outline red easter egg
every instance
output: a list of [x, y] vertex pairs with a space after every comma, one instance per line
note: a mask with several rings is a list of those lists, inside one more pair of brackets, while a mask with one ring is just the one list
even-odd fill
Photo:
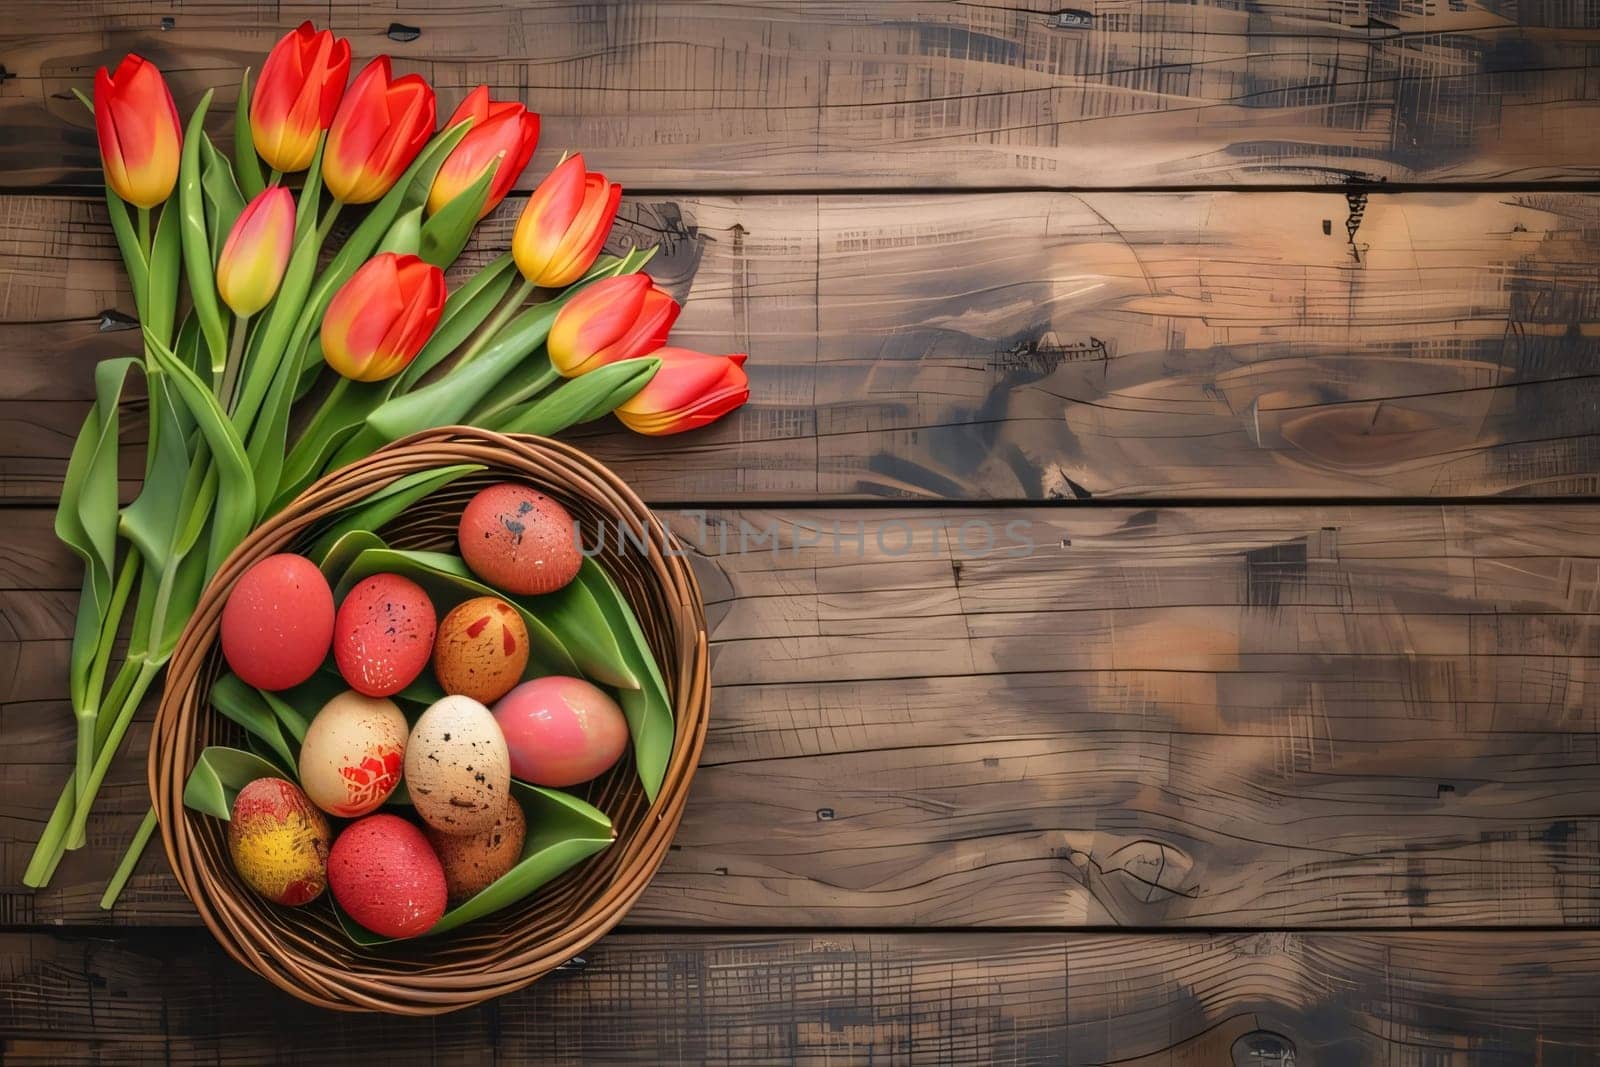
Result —
[[340, 672], [348, 685], [366, 696], [381, 697], [398, 693], [418, 677], [431, 655], [437, 621], [431, 601], [420, 585], [400, 575], [384, 573], [370, 576], [353, 587], [339, 607], [334, 627], [334, 656]]
[[409, 938], [429, 930], [446, 911], [447, 887], [442, 864], [421, 830], [401, 817], [389, 814], [372, 814], [349, 825], [334, 842], [328, 861], [328, 884], [338, 904], [357, 924], [384, 937]]
[[550, 676], [520, 684], [497, 703], [492, 711], [507, 744], [513, 777], [540, 786], [563, 787], [589, 781], [614, 765], [626, 747], [629, 736], [626, 720], [619, 706], [609, 695], [583, 679], [565, 676]]
[[485, 582], [514, 594], [533, 595], [554, 592], [572, 581], [582, 564], [572, 517], [560, 503], [523, 484], [499, 483], [477, 493], [463, 511], [458, 534], [462, 557], [472, 571]]
[[234, 584], [222, 611], [220, 630], [221, 648], [231, 670], [247, 684], [266, 690], [283, 690], [309, 680], [326, 657], [334, 630], [334, 603], [328, 583], [318, 568], [303, 556], [286, 553], [270, 556], [251, 566]]

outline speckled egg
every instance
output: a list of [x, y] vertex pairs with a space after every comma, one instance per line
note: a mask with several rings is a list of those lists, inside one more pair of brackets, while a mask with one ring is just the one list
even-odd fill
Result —
[[387, 938], [409, 938], [428, 931], [444, 913], [448, 899], [443, 867], [419, 827], [393, 814], [371, 815], [347, 826], [334, 843], [328, 863], [328, 880], [337, 904], [359, 925]]
[[435, 702], [418, 718], [407, 744], [405, 770], [409, 794], [418, 816], [433, 829], [455, 834], [477, 833], [491, 828], [509, 800], [510, 772], [506, 742], [492, 714], [483, 704], [467, 696], [453, 695]]
[[618, 704], [608, 694], [583, 679], [565, 676], [552, 676], [524, 682], [496, 703], [493, 713], [508, 746], [513, 777], [546, 787], [564, 787], [593, 779], [615, 764], [626, 747], [629, 737], [626, 720]]
[[393, 701], [348, 691], [335, 696], [318, 712], [308, 728], [299, 755], [300, 779], [308, 797], [325, 812], [347, 818], [363, 815], [381, 806], [399, 783], [405, 760], [408, 726], [402, 711]]
[[516, 595], [548, 594], [565, 586], [577, 575], [581, 562], [573, 520], [563, 505], [526, 485], [500, 482], [477, 493], [463, 511], [458, 534], [462, 557], [472, 571], [487, 583]]
[[498, 597], [473, 598], [458, 605], [440, 621], [433, 654], [434, 673], [445, 693], [469, 696], [483, 704], [497, 700], [517, 684], [527, 664], [529, 652], [527, 630], [521, 616], [513, 606]]
[[227, 837], [229, 851], [238, 874], [254, 891], [274, 903], [296, 906], [311, 902], [321, 895], [327, 883], [327, 865], [332, 838], [327, 820], [298, 787], [283, 778], [261, 778], [247, 784], [239, 791], [232, 807]]
[[448, 834], [429, 828], [424, 831], [440, 860], [444, 870], [449, 898], [452, 903], [459, 903], [477, 894], [511, 870], [521, 857], [526, 831], [526, 821], [522, 806], [513, 799], [505, 804], [492, 826], [486, 830], [471, 834]]
[[231, 589], [221, 616], [220, 637], [223, 653], [231, 670], [249, 685], [268, 690], [287, 689], [307, 681], [326, 658], [334, 630], [334, 609], [332, 593], [322, 572], [305, 557], [286, 553], [268, 557], [248, 568]]
[[334, 652], [339, 671], [348, 685], [367, 696], [383, 697], [398, 693], [418, 677], [431, 656], [437, 621], [431, 600], [419, 584], [400, 575], [385, 573], [369, 576], [351, 588], [339, 607], [334, 627]]

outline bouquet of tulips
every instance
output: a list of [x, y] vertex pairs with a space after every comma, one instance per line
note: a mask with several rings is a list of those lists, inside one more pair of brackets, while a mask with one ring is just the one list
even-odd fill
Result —
[[[106, 181], [106, 202], [141, 324], [142, 352], [101, 362], [95, 372], [96, 397], [71, 456], [56, 520], [56, 533], [83, 560], [85, 571], [70, 660], [70, 693], [78, 730], [75, 764], [24, 877], [29, 886], [46, 885], [65, 851], [82, 846], [92, 803], [139, 704], [164, 667], [211, 574], [251, 531], [323, 474], [407, 434], [453, 423], [548, 435], [613, 412], [635, 432], [660, 436], [704, 425], [748, 399], [743, 355], [706, 355], [664, 345], [680, 306], [641, 272], [651, 253], [601, 256], [622, 190], [573, 154], [563, 159], [526, 200], [509, 250], [451, 288], [445, 278], [478, 222], [503, 201], [532, 157], [539, 119], [519, 102], [491, 100], [486, 86], [476, 88], [437, 132], [434, 91], [419, 75], [393, 76], [388, 56], [378, 56], [349, 81], [350, 44], [306, 22], [274, 45], [252, 93], [248, 69], [240, 83], [230, 159], [206, 133], [209, 90], [184, 125], [160, 70], [135, 54], [97, 75], [91, 101]], [[149, 421], [142, 489], [131, 503], [118, 507], [119, 403], [136, 372], [144, 381]], [[438, 487], [439, 480], [403, 485], [373, 504], [375, 521]], [[109, 908], [156, 826], [149, 814], [101, 903]], [[323, 254], [339, 218], [356, 222], [330, 256]]]

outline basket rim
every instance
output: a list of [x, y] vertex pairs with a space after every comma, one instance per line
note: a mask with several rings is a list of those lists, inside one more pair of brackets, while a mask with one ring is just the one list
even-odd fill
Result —
[[[148, 780], [163, 845], [174, 876], [212, 934], [232, 958], [303, 1001], [336, 1010], [428, 1015], [465, 1008], [526, 986], [587, 948], [621, 921], [660, 866], [681, 818], [706, 734], [709, 711], [709, 638], [699, 586], [676, 539], [622, 479], [587, 453], [556, 440], [453, 426], [411, 435], [321, 478], [249, 535], [224, 561], [207, 585], [171, 656], [148, 756]], [[225, 854], [219, 856], [205, 816], [185, 809], [181, 795], [202, 738], [217, 718], [205, 698], [211, 683], [202, 677], [216, 645], [222, 604], [239, 576], [262, 557], [284, 550], [326, 519], [403, 476], [460, 463], [481, 463], [488, 475], [536, 482], [580, 500], [609, 519], [627, 522], [642, 535], [644, 579], [662, 606], [665, 621], [634, 611], [672, 654], [657, 654], [672, 705], [675, 728], [668, 766], [657, 796], [610, 848], [573, 868], [582, 872], [604, 859], [612, 870], [606, 883], [588, 888], [570, 921], [548, 936], [508, 931], [495, 944], [509, 950], [482, 961], [467, 951], [440, 963], [409, 965], [389, 958], [390, 969], [368, 973], [341, 963], [340, 948], [313, 929], [296, 930], [294, 921], [241, 886]], [[630, 760], [623, 802], [631, 813], [644, 799]], [[493, 920], [500, 911], [462, 929]]]

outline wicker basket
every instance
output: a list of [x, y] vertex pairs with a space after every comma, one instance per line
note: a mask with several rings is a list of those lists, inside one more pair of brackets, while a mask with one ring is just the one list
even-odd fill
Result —
[[[705, 735], [709, 705], [707, 637], [699, 588], [684, 558], [670, 551], [672, 537], [618, 477], [576, 449], [542, 438], [505, 436], [459, 426], [413, 436], [324, 478], [250, 536], [225, 562], [204, 595], [171, 660], [149, 755], [149, 781], [164, 845], [174, 873], [201, 916], [230, 956], [306, 1002], [334, 1009], [424, 1015], [460, 1009], [526, 986], [583, 951], [620, 921], [661, 864], [681, 816]], [[618, 834], [615, 843], [517, 904], [447, 934], [368, 949], [351, 944], [327, 905], [295, 909], [271, 906], [242, 885], [228, 857], [224, 824], [182, 806], [184, 782], [204, 745], [239, 743], [239, 729], [208, 708], [208, 691], [222, 664], [217, 641], [222, 606], [235, 580], [252, 564], [273, 553], [303, 549], [331, 517], [399, 477], [463, 462], [487, 467], [434, 493], [383, 528], [384, 539], [403, 549], [451, 549], [461, 509], [474, 492], [495, 480], [520, 479], [559, 499], [588, 528], [599, 522], [645, 532], [650, 551], [619, 551], [609, 535], [600, 561], [628, 596], [662, 667], [674, 709], [675, 736], [665, 780], [654, 804], [648, 805], [630, 758], [588, 787], [582, 795], [610, 815]]]

